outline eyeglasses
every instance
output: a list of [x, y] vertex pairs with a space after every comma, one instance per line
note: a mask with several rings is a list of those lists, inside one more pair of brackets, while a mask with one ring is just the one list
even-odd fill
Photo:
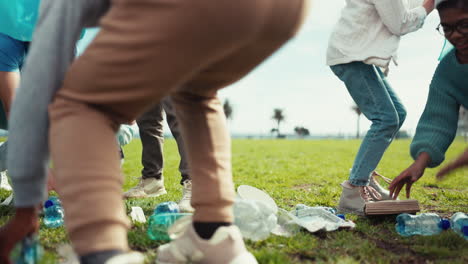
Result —
[[439, 25], [436, 29], [440, 34], [446, 37], [450, 36], [456, 31], [461, 34], [464, 35], [468, 35], [468, 19], [464, 19], [459, 21], [455, 24], [454, 25], [440, 24]]

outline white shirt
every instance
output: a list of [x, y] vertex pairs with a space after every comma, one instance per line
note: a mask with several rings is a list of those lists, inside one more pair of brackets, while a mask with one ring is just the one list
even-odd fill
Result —
[[389, 64], [392, 59], [396, 62], [396, 55], [400, 40], [400, 36], [417, 30], [421, 28], [427, 15], [425, 8], [421, 6], [421, 0], [346, 0], [346, 5], [342, 11], [341, 17], [335, 27], [330, 39], [327, 54], [327, 65], [331, 66], [333, 65], [349, 63], [355, 61], [361, 61], [367, 64], [372, 64], [387, 69]]

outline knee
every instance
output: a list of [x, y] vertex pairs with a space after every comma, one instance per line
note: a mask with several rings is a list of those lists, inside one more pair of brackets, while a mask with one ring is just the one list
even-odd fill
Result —
[[386, 117], [374, 122], [374, 125], [377, 126], [378, 133], [382, 135], [387, 137], [392, 138], [399, 129], [400, 128], [400, 124], [399, 115], [395, 112], [394, 114], [388, 115]]

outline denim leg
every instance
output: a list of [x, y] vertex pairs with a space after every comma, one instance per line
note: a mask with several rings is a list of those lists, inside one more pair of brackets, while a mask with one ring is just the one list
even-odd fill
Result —
[[161, 103], [153, 106], [150, 110], [142, 115], [137, 121], [139, 128], [140, 136], [142, 144], [142, 166], [143, 164], [142, 175], [142, 179], [151, 178], [161, 179], [163, 171], [163, 144], [164, 140], [163, 129], [163, 109]]
[[[361, 62], [353, 62], [353, 63], [337, 65], [331, 67], [333, 72], [344, 82], [351, 96], [365, 117], [373, 123], [364, 138], [355, 159], [349, 179], [349, 181], [352, 185], [362, 186], [368, 185], [370, 178], [371, 172], [375, 170], [389, 144], [391, 143], [400, 126], [400, 122], [398, 110], [401, 111], [402, 117], [405, 112], [400, 102], [394, 94], [390, 86], [387, 86], [385, 79], [378, 68], [372, 65], [368, 65]], [[399, 105], [397, 110], [393, 100]]]
[[397, 131], [396, 131], [394, 137], [398, 131], [402, 126], [406, 118], [407, 114], [406, 108], [403, 105], [401, 101], [395, 92], [382, 71], [381, 70], [380, 68], [377, 68], [377, 70], [386, 87], [392, 101], [397, 112], [399, 120], [399, 126]]

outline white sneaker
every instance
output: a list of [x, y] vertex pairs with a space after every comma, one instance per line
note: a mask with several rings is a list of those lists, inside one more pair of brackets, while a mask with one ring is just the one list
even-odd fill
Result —
[[392, 200], [392, 198], [390, 196], [390, 192], [379, 184], [376, 178], [379, 177], [384, 181], [389, 184], [393, 181], [392, 180], [386, 177], [385, 177], [374, 171], [371, 176], [369, 186], [370, 186], [376, 190], [381, 196], [381, 200]]
[[246, 248], [239, 229], [235, 225], [219, 227], [210, 240], [201, 239], [194, 229], [192, 222], [191, 217], [184, 217], [176, 222], [169, 230], [169, 234], [173, 241], [168, 244], [163, 245], [158, 248], [157, 258], [156, 263], [161, 264], [180, 264], [184, 263], [217, 264], [258, 264], [255, 258]]
[[128, 252], [130, 253], [121, 254], [113, 257], [106, 261], [105, 264], [143, 264], [145, 260], [144, 255], [138, 252]]
[[343, 190], [340, 199], [338, 207], [338, 213], [351, 213], [359, 215], [364, 215], [364, 207], [366, 203], [380, 200], [381, 198], [380, 194], [371, 186], [354, 186], [349, 183], [349, 181], [346, 181], [341, 184]]
[[163, 178], [159, 179], [153, 178], [149, 178], [147, 179], [140, 179], [140, 181], [137, 186], [136, 186], [132, 188], [128, 191], [124, 193], [124, 198], [135, 198], [156, 197], [167, 193], [165, 188], [164, 186], [164, 182]]
[[195, 210], [191, 205], [192, 188], [192, 184], [191, 180], [185, 180], [183, 183], [183, 194], [181, 199], [178, 204], [179, 208], [181, 212], [189, 213], [193, 213]]
[[12, 188], [10, 184], [9, 183], [7, 175], [7, 171], [5, 170], [0, 172], [0, 189], [3, 189], [8, 191], [12, 191]]

